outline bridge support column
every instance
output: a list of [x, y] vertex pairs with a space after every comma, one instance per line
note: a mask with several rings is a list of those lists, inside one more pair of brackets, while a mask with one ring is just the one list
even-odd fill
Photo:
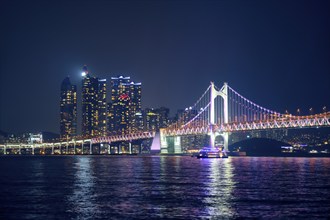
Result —
[[180, 136], [176, 136], [175, 138], [174, 136], [174, 152], [175, 154], [180, 153], [182, 153], [181, 142], [181, 138]]
[[132, 154], [132, 144], [133, 143], [129, 142], [129, 154]]
[[83, 155], [84, 153], [84, 140], [82, 140], [81, 154]]
[[21, 155], [21, 148], [22, 148], [20, 143], [19, 148], [19, 153], [18, 151], [19, 155]]
[[111, 149], [111, 142], [109, 142], [108, 147], [108, 154], [111, 154], [111, 151], [110, 153]]
[[6, 146], [6, 145], [4, 145], [4, 155], [6, 155], [6, 149], [7, 151]]
[[210, 135], [210, 147], [214, 148], [215, 146], [215, 140], [216, 136], [212, 128]]
[[164, 135], [162, 129], [160, 131], [160, 153], [163, 154], [167, 154], [168, 152], [168, 145], [166, 136]]
[[229, 133], [228, 132], [224, 132], [224, 133], [220, 135], [223, 137], [224, 142], [223, 146], [224, 144], [224, 149], [227, 153], [229, 151], [228, 147], [229, 143]]
[[69, 143], [67, 141], [66, 146], [66, 154], [68, 154]]
[[51, 154], [54, 155], [54, 142], [51, 147], [52, 149]]
[[160, 139], [161, 149], [161, 154], [167, 154], [168, 152], [168, 147], [167, 138], [163, 136], [162, 135]]
[[[215, 103], [215, 99], [217, 96], [221, 96], [223, 99], [223, 112], [224, 116], [223, 120], [225, 121], [221, 122], [227, 124], [229, 120], [228, 116], [228, 87], [227, 83], [224, 83], [224, 86], [218, 91], [216, 90], [213, 82], [211, 82], [210, 99], [210, 110], [209, 125], [211, 126], [210, 139], [210, 146], [213, 147], [215, 146], [215, 133], [213, 130], [213, 125], [215, 125]], [[227, 143], [227, 147], [228, 149], [228, 145]]]
[[92, 151], [92, 142], [90, 140], [90, 147], [89, 152], [91, 156], [93, 152]]
[[76, 142], [74, 140], [74, 153], [73, 153], [75, 156], [76, 152]]

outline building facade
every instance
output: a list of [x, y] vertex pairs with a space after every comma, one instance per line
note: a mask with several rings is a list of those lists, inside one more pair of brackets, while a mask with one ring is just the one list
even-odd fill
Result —
[[141, 83], [136, 83], [131, 81], [130, 77], [119, 76], [117, 77], [111, 77], [111, 101], [109, 104], [109, 111], [108, 116], [109, 122], [108, 129], [110, 134], [114, 134], [121, 135], [129, 133], [133, 133], [144, 128], [140, 121], [141, 115]]
[[156, 109], [152, 108], [148, 108], [144, 109], [143, 114], [144, 130], [149, 131], [159, 131], [160, 128], [165, 128], [168, 126], [169, 122], [169, 109], [164, 107], [161, 107]]
[[82, 80], [82, 135], [87, 137], [88, 136], [90, 137], [103, 136], [107, 135], [107, 113], [106, 90], [107, 92], [106, 85], [106, 79], [99, 79], [91, 75], [88, 71], [87, 67], [84, 65], [82, 75], [83, 79]]
[[98, 112], [98, 131], [100, 136], [106, 136], [107, 134], [107, 101], [106, 97], [107, 89], [106, 79], [99, 79], [98, 82], [98, 95], [97, 93], [98, 99], [98, 108], [97, 106]]
[[156, 110], [156, 111], [159, 115], [159, 128], [164, 128], [168, 127], [169, 123], [169, 117], [170, 109], [165, 107], [161, 107], [157, 109]]
[[146, 108], [144, 111], [144, 129], [147, 131], [158, 131], [160, 127], [160, 116], [157, 110], [152, 108]]
[[77, 134], [77, 90], [76, 86], [71, 84], [69, 77], [66, 77], [63, 81], [61, 85], [61, 90], [60, 111], [60, 137], [64, 139], [69, 139], [75, 137]]

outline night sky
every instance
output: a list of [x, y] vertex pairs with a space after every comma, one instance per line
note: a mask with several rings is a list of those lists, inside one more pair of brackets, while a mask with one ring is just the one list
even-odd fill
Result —
[[156, 107], [165, 106], [171, 109], [172, 115], [177, 109], [187, 107], [196, 101], [213, 80], [219, 87], [225, 82], [243, 95], [261, 106], [281, 112], [287, 109], [293, 114], [298, 107], [306, 114], [311, 106], [319, 113], [324, 105], [330, 108], [330, 1], [164, 1], [33, 1], [0, 0], [0, 129], [9, 132], [50, 131], [59, 133], [59, 117], [60, 83], [69, 74], [72, 82], [78, 85], [79, 99], [81, 95], [81, 69], [84, 64], [88, 65], [90, 73], [109, 80], [111, 76], [122, 75], [131, 76], [134, 81], [142, 82], [142, 107]]

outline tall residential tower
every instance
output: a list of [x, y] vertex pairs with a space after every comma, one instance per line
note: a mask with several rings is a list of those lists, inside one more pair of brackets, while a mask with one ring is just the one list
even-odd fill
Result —
[[82, 75], [83, 78], [82, 83], [82, 135], [92, 137], [101, 136], [105, 136], [107, 133], [107, 119], [106, 90], [106, 79], [99, 79], [91, 75], [88, 71], [87, 66], [84, 65]]
[[60, 113], [60, 137], [67, 140], [77, 135], [77, 90], [76, 86], [71, 84], [69, 77], [67, 77], [62, 81], [61, 88]]
[[111, 101], [109, 104], [109, 132], [113, 134], [122, 134], [133, 133], [139, 130], [143, 130], [143, 126], [141, 110], [141, 83], [136, 83], [131, 81], [130, 77], [119, 76], [117, 77], [111, 77]]

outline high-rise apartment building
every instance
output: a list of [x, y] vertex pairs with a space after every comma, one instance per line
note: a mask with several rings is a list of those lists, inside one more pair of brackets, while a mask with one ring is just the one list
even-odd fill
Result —
[[160, 116], [156, 109], [148, 108], [147, 107], [144, 111], [144, 127], [146, 131], [158, 131], [160, 126]]
[[141, 124], [141, 83], [136, 83], [131, 81], [130, 77], [119, 76], [117, 77], [111, 77], [111, 101], [109, 104], [109, 126], [108, 126], [110, 134], [122, 134], [133, 133], [144, 128]]
[[97, 106], [98, 112], [98, 131], [100, 136], [106, 136], [107, 134], [107, 104], [106, 95], [107, 91], [106, 86], [106, 79], [99, 79], [98, 82], [98, 108]]
[[77, 90], [76, 86], [71, 84], [69, 77], [67, 77], [62, 81], [61, 88], [60, 113], [60, 137], [67, 140], [77, 135]]
[[164, 107], [162, 107], [160, 108], [155, 109], [151, 108], [147, 108], [143, 111], [144, 125], [144, 130], [149, 131], [157, 131], [161, 128], [164, 128], [168, 126], [169, 120], [169, 109]]
[[155, 109], [158, 114], [159, 114], [159, 128], [166, 128], [169, 124], [169, 115], [170, 109], [165, 107], [161, 107], [157, 109]]
[[96, 136], [105, 136], [107, 133], [107, 115], [106, 92], [106, 79], [99, 79], [91, 75], [88, 71], [87, 67], [84, 65], [82, 75], [83, 78], [82, 83], [82, 134], [85, 136], [95, 137]]
[[188, 122], [192, 119], [198, 114], [197, 110], [187, 108], [184, 110], [180, 109], [178, 110], [176, 115], [174, 121], [179, 123], [180, 124], [184, 124]]

